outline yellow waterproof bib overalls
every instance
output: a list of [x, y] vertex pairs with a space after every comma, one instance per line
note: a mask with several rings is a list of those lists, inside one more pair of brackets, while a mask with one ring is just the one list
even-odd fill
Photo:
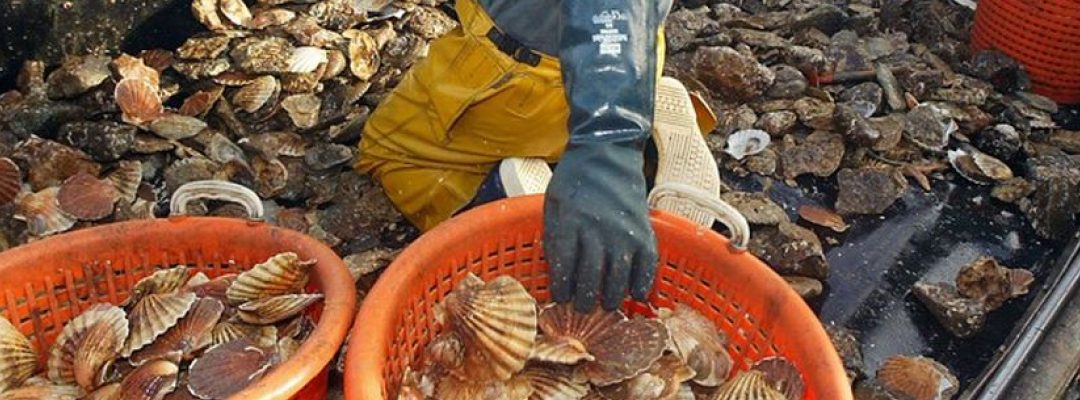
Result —
[[[420, 61], [409, 71], [396, 89], [384, 99], [366, 124], [356, 168], [360, 172], [369, 174], [381, 184], [389, 197], [408, 220], [425, 231], [448, 219], [471, 201], [480, 185], [498, 162], [509, 157], [536, 157], [553, 163], [559, 160], [568, 140], [568, 106], [563, 88], [559, 60], [549, 55], [539, 54], [539, 61], [534, 65], [516, 60], [499, 49], [488, 37], [495, 25], [476, 0], [458, 0], [456, 8], [462, 25], [430, 44], [427, 58]], [[662, 63], [664, 51], [661, 35], [658, 60]]]

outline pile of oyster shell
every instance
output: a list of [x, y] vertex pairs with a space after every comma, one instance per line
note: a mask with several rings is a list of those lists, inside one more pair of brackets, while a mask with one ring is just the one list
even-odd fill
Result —
[[981, 330], [985, 324], [988, 314], [1004, 305], [1009, 300], [1027, 294], [1034, 279], [1033, 275], [1029, 270], [1006, 268], [990, 257], [981, 257], [962, 267], [955, 279], [955, 285], [947, 283], [930, 283], [922, 281], [916, 283], [913, 289], [915, 296], [924, 303], [937, 320], [950, 332], [957, 337], [966, 338], [973, 336]]
[[303, 293], [313, 261], [302, 261], [293, 253], [281, 253], [243, 273], [223, 275], [213, 279], [182, 266], [159, 270], [136, 283], [129, 298], [119, 306], [101, 303], [89, 307], [66, 324], [48, 351], [44, 373], [39, 374], [38, 356], [31, 341], [5, 318], [0, 319], [0, 399], [101, 400], [222, 399], [240, 391], [294, 354], [314, 328], [313, 321], [302, 312], [324, 296]]
[[486, 400], [563, 399], [659, 400], [666, 399], [752, 399], [797, 400], [803, 398], [805, 389], [801, 375], [792, 363], [781, 357], [770, 357], [755, 361], [749, 370], [732, 373], [734, 363], [727, 349], [727, 338], [710, 320], [689, 307], [677, 304], [674, 309], [659, 309], [656, 318], [628, 317], [620, 311], [579, 313], [570, 305], [549, 304], [540, 306], [519, 281], [505, 276], [485, 282], [471, 273], [436, 307], [436, 319], [445, 329], [428, 344], [415, 367], [405, 372], [398, 399]]

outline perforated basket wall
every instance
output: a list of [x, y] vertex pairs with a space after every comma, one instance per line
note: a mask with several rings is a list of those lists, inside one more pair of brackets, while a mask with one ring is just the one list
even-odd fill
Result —
[[1034, 90], [1063, 104], [1080, 104], [1080, 0], [982, 0], [978, 3], [972, 35], [972, 46], [976, 49], [998, 49], [1014, 58], [1026, 67], [1033, 81]]
[[325, 293], [325, 301], [312, 307], [310, 314], [317, 322], [316, 329], [296, 354], [233, 399], [325, 399], [327, 388], [327, 365], [344, 339], [355, 309], [355, 289], [342, 261], [332, 250], [301, 234], [263, 224], [232, 219], [183, 217], [162, 220], [120, 223], [82, 230], [50, 238], [0, 253], [0, 292], [3, 296], [0, 312], [31, 339], [44, 363], [49, 348], [66, 323], [92, 305], [102, 302], [117, 304], [125, 300], [134, 284], [157, 269], [184, 264], [213, 277], [245, 270], [279, 252], [293, 251], [305, 259], [316, 259], [309, 291]]
[[[433, 318], [433, 308], [469, 271], [487, 279], [506, 274], [515, 277], [541, 301], [549, 300], [547, 266], [542, 257], [542, 198], [532, 197], [505, 201], [476, 209], [425, 235], [395, 261], [365, 300], [353, 329], [347, 358], [345, 383], [347, 399], [362, 400], [393, 399], [405, 368], [413, 364], [440, 327]], [[650, 303], [655, 306], [689, 305], [716, 323], [730, 337], [729, 351], [739, 369], [745, 369], [757, 359], [781, 354], [796, 363], [808, 385], [807, 399], [850, 400], [850, 388], [839, 359], [820, 323], [803, 301], [773, 271], [749, 254], [732, 252], [725, 238], [680, 218], [655, 212], [652, 220], [658, 236], [661, 256], [657, 282]]]

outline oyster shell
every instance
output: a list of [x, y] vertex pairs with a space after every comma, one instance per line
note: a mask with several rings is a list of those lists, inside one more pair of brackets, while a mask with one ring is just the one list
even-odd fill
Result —
[[120, 81], [116, 86], [114, 96], [117, 104], [123, 112], [122, 118], [124, 122], [134, 125], [143, 125], [156, 119], [163, 114], [163, 105], [156, 86], [145, 79], [133, 78], [128, 78]]
[[241, 109], [249, 113], [255, 113], [266, 105], [273, 98], [277, 96], [281, 88], [277, 79], [272, 76], [266, 75], [258, 78], [247, 84], [237, 91], [233, 96], [233, 103]]
[[257, 29], [264, 29], [270, 27], [285, 25], [297, 17], [297, 15], [294, 11], [284, 8], [271, 8], [269, 9], [262, 9], [254, 12], [252, 23], [252, 28]]
[[349, 68], [355, 77], [362, 80], [368, 80], [372, 78], [379, 69], [379, 55], [377, 43], [367, 32], [353, 30], [346, 33], [351, 33], [348, 46]]
[[17, 210], [15, 217], [26, 222], [29, 234], [37, 236], [45, 236], [66, 231], [74, 226], [77, 220], [62, 212], [57, 201], [57, 195], [60, 188], [53, 187], [34, 193], [26, 193], [16, 200]]
[[35, 373], [38, 365], [37, 355], [30, 340], [24, 335], [6, 318], [0, 316], [0, 393], [20, 386]]
[[571, 370], [564, 368], [555, 368], [539, 366], [531, 366], [520, 372], [519, 377], [528, 381], [533, 393], [528, 399], [533, 400], [576, 400], [584, 398], [590, 389], [585, 382], [578, 382], [573, 379]]
[[339, 50], [328, 50], [327, 55], [326, 68], [321, 79], [326, 80], [339, 76], [349, 65], [344, 53]]
[[216, 346], [206, 351], [203, 355], [191, 363], [188, 376], [190, 393], [201, 399], [214, 399], [227, 398], [244, 389], [251, 383], [262, 377], [273, 365], [276, 360], [273, 352], [260, 346], [250, 338], [244, 338]]
[[585, 349], [585, 345], [580, 340], [570, 337], [561, 337], [544, 335], [540, 335], [537, 340], [536, 345], [530, 355], [529, 359], [533, 361], [546, 362], [560, 364], [572, 365], [582, 361], [593, 361], [596, 359]]
[[4, 157], [0, 157], [0, 206], [8, 204], [15, 200], [21, 191], [21, 172], [17, 164], [9, 158]]
[[956, 288], [949, 284], [941, 283], [931, 284], [919, 281], [913, 287], [912, 292], [929, 310], [938, 322], [954, 335], [961, 338], [972, 337], [982, 329], [986, 322], [988, 310], [982, 302], [962, 297], [957, 292]]
[[959, 294], [967, 298], [979, 301], [985, 304], [989, 312], [998, 309], [1008, 300], [1026, 293], [1033, 277], [1030, 272], [1023, 270], [1014, 270], [1001, 266], [993, 257], [981, 257], [962, 267], [956, 277], [956, 286]]
[[957, 392], [959, 388], [959, 383], [956, 377], [951, 374], [945, 366], [929, 358], [918, 356], [905, 356], [899, 355], [888, 358], [877, 371], [876, 376], [878, 383], [890, 393], [901, 398], [916, 400], [944, 400], [951, 399]]
[[962, 150], [949, 150], [947, 154], [950, 163], [957, 172], [963, 177], [971, 182], [983, 185], [990, 184], [996, 181], [1006, 181], [1014, 177], [1012, 170], [1003, 162], [991, 156], [977, 151], [969, 152]]
[[695, 373], [692, 381], [703, 386], [717, 386], [724, 382], [732, 368], [733, 362], [725, 347], [727, 340], [720, 332], [714, 323], [690, 307], [680, 304], [676, 304], [674, 309], [661, 309], [658, 314], [660, 319], [666, 327], [671, 339], [675, 352]]
[[317, 47], [309, 46], [295, 47], [289, 58], [287, 72], [298, 74], [305, 74], [315, 71], [322, 64], [328, 62], [328, 55], [326, 50]]
[[109, 321], [102, 320], [95, 323], [88, 329], [78, 343], [74, 355], [74, 378], [79, 387], [87, 391], [91, 391], [102, 384], [108, 377], [108, 371], [126, 341], [129, 331], [126, 325], [119, 329]]
[[190, 311], [196, 300], [195, 294], [178, 292], [173, 293], [149, 294], [142, 298], [132, 309], [129, 316], [131, 327], [131, 334], [122, 354], [126, 357], [150, 343], [173, 326]]
[[160, 400], [176, 388], [179, 374], [179, 367], [174, 363], [162, 360], [158, 360], [144, 364], [133, 371], [121, 382], [118, 398], [125, 400]]
[[[108, 304], [98, 304], [91, 307], [84, 312], [67, 323], [51, 347], [47, 364], [47, 375], [52, 382], [63, 384], [76, 384], [76, 354], [83, 341], [95, 326], [103, 324], [109, 327], [105, 332], [98, 332], [98, 337], [110, 332], [120, 336], [127, 337], [129, 332], [128, 321], [123, 310], [118, 307]], [[91, 368], [92, 372], [97, 373], [97, 368]]]
[[218, 0], [193, 0], [191, 6], [192, 13], [199, 22], [212, 31], [223, 30], [228, 28], [222, 20], [218, 12]]
[[798, 369], [788, 360], [782, 357], [771, 357], [759, 360], [751, 367], [751, 371], [757, 371], [762, 373], [765, 380], [769, 386], [783, 394], [789, 400], [800, 400], [804, 398], [805, 388], [805, 384]]
[[872, 215], [881, 214], [900, 198], [907, 189], [907, 181], [899, 170], [889, 167], [869, 167], [858, 169], [843, 169], [837, 175], [839, 192], [835, 207], [838, 212], [845, 214], [868, 214]]
[[5, 391], [0, 394], [0, 400], [76, 400], [80, 398], [80, 390], [77, 386], [71, 385], [61, 385], [43, 384], [41, 385], [29, 385]]
[[273, 256], [263, 263], [257, 265], [251, 269], [240, 274], [227, 290], [226, 294], [230, 304], [238, 304], [282, 295], [299, 293], [308, 282], [308, 273], [311, 266], [315, 264], [316, 260], [302, 261], [295, 253], [287, 252]]
[[210, 345], [212, 340], [212, 332], [219, 320], [224, 310], [224, 306], [220, 301], [210, 298], [203, 298], [196, 301], [188, 315], [183, 318], [173, 327], [149, 345], [131, 355], [130, 360], [132, 364], [139, 365], [152, 360], [166, 358], [179, 351], [182, 359], [188, 359], [196, 352]]
[[482, 285], [478, 279], [466, 279], [440, 303], [445, 308], [448, 328], [460, 336], [466, 350], [462, 366], [457, 371], [470, 381], [483, 382], [509, 379], [523, 368], [534, 347], [537, 334], [537, 320], [536, 301], [519, 282], [512, 278], [503, 276]]
[[318, 123], [321, 106], [321, 102], [319, 98], [312, 94], [298, 94], [287, 97], [281, 101], [281, 106], [285, 110], [295, 126], [302, 129], [312, 128]]
[[244, 28], [252, 27], [253, 15], [243, 0], [218, 0], [221, 14], [234, 24]]
[[749, 129], [736, 132], [730, 136], [727, 141], [727, 145], [724, 151], [733, 157], [737, 160], [741, 160], [746, 157], [758, 154], [765, 150], [771, 142], [771, 138], [767, 132], [755, 129]]
[[843, 217], [828, 209], [810, 205], [799, 206], [798, 213], [801, 218], [815, 225], [826, 227], [836, 232], [840, 233], [846, 231], [850, 226], [844, 221]]
[[165, 114], [151, 122], [149, 127], [152, 132], [163, 138], [170, 140], [180, 140], [190, 138], [195, 136], [207, 129], [208, 125], [203, 121], [197, 118], [179, 114]]
[[103, 83], [110, 76], [109, 65], [110, 59], [102, 56], [86, 55], [88, 56], [68, 56], [59, 68], [50, 73], [47, 80], [48, 88], [48, 94], [50, 98], [72, 98], [83, 94]]
[[131, 293], [128, 298], [122, 305], [126, 307], [138, 303], [144, 296], [152, 294], [167, 294], [175, 292], [186, 284], [189, 278], [189, 271], [188, 267], [182, 265], [171, 268], [158, 270], [151, 274], [139, 280], [132, 288]]
[[286, 39], [277, 37], [254, 37], [241, 40], [230, 52], [230, 57], [243, 72], [258, 74], [276, 74], [287, 70], [289, 59], [293, 51], [293, 45]]
[[118, 201], [123, 204], [130, 204], [135, 201], [139, 187], [143, 177], [142, 163], [137, 160], [124, 160], [117, 163], [116, 167], [105, 177], [113, 186], [117, 193]]
[[786, 400], [785, 395], [769, 386], [765, 379], [763, 374], [759, 371], [750, 370], [752, 371], [741, 371], [732, 379], [723, 384], [714, 396], [715, 399], [746, 400]]
[[181, 58], [195, 60], [206, 60], [218, 58], [228, 50], [231, 38], [224, 36], [212, 36], [210, 37], [195, 37], [187, 39], [187, 41], [177, 49], [177, 55]]
[[292, 295], [284, 295], [246, 302], [238, 307], [238, 317], [245, 322], [261, 325], [271, 324], [279, 322], [297, 315], [302, 312], [309, 306], [323, 298], [323, 294], [296, 294]]
[[82, 172], [69, 178], [61, 185], [57, 194], [57, 200], [60, 210], [75, 218], [86, 221], [94, 221], [99, 220], [112, 214], [115, 204], [119, 197], [119, 193], [109, 181], [99, 179], [84, 172]]

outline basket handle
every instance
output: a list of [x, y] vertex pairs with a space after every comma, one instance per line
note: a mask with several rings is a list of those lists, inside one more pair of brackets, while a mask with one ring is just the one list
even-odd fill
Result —
[[230, 182], [215, 180], [206, 180], [202, 181], [194, 181], [183, 185], [174, 192], [170, 201], [170, 216], [187, 215], [187, 208], [190, 201], [205, 199], [234, 202], [244, 207], [248, 214], [249, 218], [258, 220], [263, 218], [264, 210], [261, 200], [255, 192], [244, 186]]
[[731, 242], [734, 248], [739, 251], [746, 251], [751, 233], [747, 219], [736, 209], [716, 196], [696, 187], [680, 183], [666, 183], [655, 186], [648, 196], [649, 205], [654, 207], [663, 198], [672, 197], [691, 201], [711, 214], [731, 232]]

